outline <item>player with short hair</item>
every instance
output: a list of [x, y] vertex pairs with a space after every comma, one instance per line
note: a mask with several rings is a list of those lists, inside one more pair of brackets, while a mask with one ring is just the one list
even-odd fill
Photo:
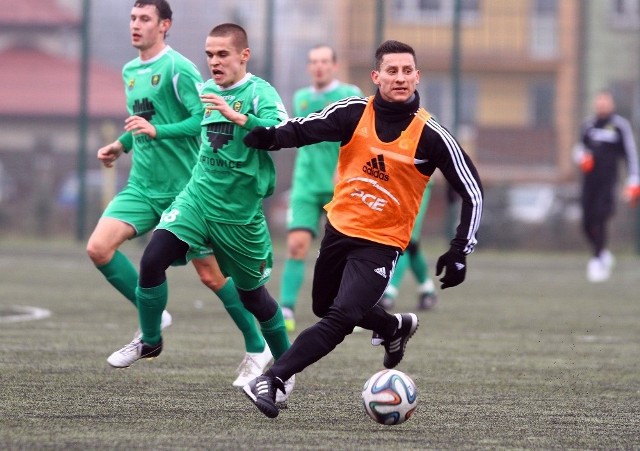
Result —
[[[203, 80], [193, 63], [166, 44], [165, 37], [172, 24], [172, 11], [167, 0], [137, 0], [131, 10], [130, 25], [132, 44], [138, 51], [139, 56], [125, 65], [123, 71], [128, 110], [131, 115], [125, 120], [125, 133], [115, 141], [98, 150], [98, 159], [107, 167], [112, 167], [116, 159], [132, 150], [133, 160], [127, 185], [108, 205], [88, 241], [87, 252], [93, 262], [106, 279], [136, 307], [140, 307], [136, 299], [138, 272], [127, 256], [118, 249], [125, 241], [145, 234], [156, 226], [163, 212], [187, 183], [197, 159], [200, 127], [203, 111], [197, 87]], [[233, 385], [241, 386], [261, 372], [271, 359], [271, 354], [252, 316], [243, 306], [236, 291], [233, 279], [225, 277], [221, 272], [214, 256], [203, 256], [192, 261], [202, 282], [217, 294], [244, 337], [246, 352]], [[163, 310], [161, 328], [169, 327], [172, 320], [168, 312]]]
[[625, 194], [626, 199], [634, 206], [640, 198], [640, 175], [637, 149], [631, 126], [628, 120], [615, 113], [615, 99], [610, 91], [600, 91], [593, 100], [594, 114], [583, 121], [580, 133], [581, 141], [574, 150], [574, 159], [583, 171], [581, 203], [583, 212], [582, 225], [584, 233], [592, 249], [592, 256], [587, 265], [587, 280], [596, 283], [606, 281], [610, 277], [615, 261], [613, 255], [607, 248], [607, 226], [615, 211], [615, 196], [618, 179], [618, 165], [620, 160], [624, 160], [627, 167], [627, 178]]
[[466, 273], [466, 255], [474, 250], [482, 209], [483, 194], [478, 174], [471, 160], [448, 131], [420, 106], [420, 99], [416, 89], [420, 76], [413, 47], [397, 41], [385, 41], [376, 51], [372, 81], [378, 87], [376, 95], [369, 98], [349, 98], [330, 105], [320, 112], [304, 118], [293, 118], [275, 127], [257, 127], [244, 138], [247, 145], [267, 150], [301, 146], [325, 140], [341, 142], [337, 171], [338, 179], [333, 198], [327, 206], [327, 224], [316, 263], [312, 290], [313, 312], [322, 319], [298, 335], [291, 348], [263, 374], [242, 388], [247, 396], [268, 417], [277, 417], [276, 392], [286, 390], [283, 382], [328, 354], [350, 334], [356, 325], [376, 332], [383, 338], [385, 351], [383, 363], [386, 368], [394, 368], [402, 361], [407, 343], [418, 328], [418, 317], [412, 313], [391, 315], [378, 305], [400, 254], [408, 244], [424, 191], [434, 171], [438, 168], [462, 198], [460, 222], [449, 249], [437, 261], [437, 274], [444, 272], [441, 288], [445, 289], [463, 283]]
[[[262, 207], [263, 199], [272, 194], [275, 187], [275, 169], [272, 159], [267, 153], [246, 147], [241, 140], [254, 126], [274, 126], [288, 117], [277, 91], [264, 80], [246, 71], [251, 54], [245, 30], [237, 24], [225, 23], [213, 28], [206, 39], [205, 54], [212, 78], [201, 87], [200, 98], [205, 107], [201, 122], [201, 143], [197, 161], [190, 180], [174, 201], [164, 212], [141, 258], [139, 285], [136, 291], [142, 336], [111, 355], [108, 361], [115, 366], [127, 366], [140, 359], [158, 356], [162, 350], [161, 315], [168, 301], [168, 286], [166, 271], [169, 266], [184, 264], [191, 259], [215, 254], [222, 271], [232, 277], [242, 303], [256, 317], [275, 360], [291, 346], [280, 307], [264, 287], [272, 271], [272, 243]], [[291, 391], [295, 380], [293, 376], [287, 380], [287, 394]]]
[[[295, 308], [300, 288], [304, 279], [306, 258], [313, 238], [317, 236], [324, 205], [330, 201], [333, 194], [335, 170], [337, 164], [339, 149], [339, 142], [321, 142], [312, 145], [300, 147], [297, 152], [293, 173], [290, 202], [287, 212], [287, 254], [283, 267], [280, 288], [280, 300], [287, 330], [292, 333], [295, 329]], [[336, 52], [331, 46], [320, 44], [311, 48], [308, 53], [307, 69], [311, 79], [311, 85], [297, 90], [293, 97], [293, 114], [297, 117], [305, 117], [324, 108], [334, 102], [352, 96], [362, 96], [361, 90], [354, 85], [340, 82], [336, 77], [338, 67]]]

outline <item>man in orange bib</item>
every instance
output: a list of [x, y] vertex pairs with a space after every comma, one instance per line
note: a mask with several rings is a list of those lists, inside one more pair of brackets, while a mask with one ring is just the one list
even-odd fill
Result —
[[383, 363], [386, 368], [394, 368], [402, 360], [407, 342], [418, 327], [418, 317], [412, 313], [391, 315], [378, 304], [390, 280], [398, 257], [407, 247], [425, 188], [435, 169], [439, 169], [462, 198], [460, 222], [449, 250], [440, 257], [435, 268], [444, 289], [462, 283], [466, 273], [466, 255], [473, 251], [482, 210], [483, 196], [481, 183], [473, 163], [456, 141], [429, 113], [420, 107], [420, 99], [416, 89], [420, 77], [413, 47], [397, 41], [386, 41], [376, 51], [372, 80], [378, 88], [376, 95], [369, 98], [351, 97], [334, 103], [304, 118], [294, 118], [274, 127], [255, 127], [243, 140], [250, 147], [269, 150], [302, 146], [322, 141], [337, 141], [341, 143], [337, 171], [338, 179], [332, 200], [325, 207], [328, 219], [315, 268], [312, 292], [313, 312], [322, 319], [298, 336], [292, 345], [269, 370], [243, 387], [243, 391], [263, 414], [273, 418], [279, 414], [275, 401], [276, 389], [284, 390], [283, 382], [329, 353], [351, 333], [356, 325], [373, 331], [382, 338], [385, 351]]

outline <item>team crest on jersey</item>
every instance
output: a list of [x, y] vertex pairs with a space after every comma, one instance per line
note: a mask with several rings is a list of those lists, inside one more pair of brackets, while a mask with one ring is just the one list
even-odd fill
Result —
[[369, 136], [368, 129], [365, 125], [364, 127], [361, 127], [356, 130], [356, 133], [361, 136], [366, 138]]
[[158, 86], [159, 82], [160, 82], [161, 76], [160, 74], [154, 74], [151, 78], [151, 85], [154, 87]]
[[271, 273], [272, 269], [273, 268], [267, 267], [267, 263], [266, 261], [262, 261], [259, 268], [259, 273], [260, 271], [261, 276], [260, 280], [263, 280], [269, 277]]
[[133, 89], [135, 85], [135, 79], [130, 79], [127, 85], [127, 87], [129, 91], [133, 90]]
[[403, 150], [407, 150], [409, 149], [412, 142], [411, 140], [407, 139], [401, 139], [398, 144], [398, 147]]
[[210, 107], [206, 107], [204, 113], [204, 118], [209, 118], [213, 109]]
[[241, 110], [242, 106], [242, 102], [241, 101], [237, 101], [233, 103], [233, 107], [232, 107], [235, 112], [239, 112]]

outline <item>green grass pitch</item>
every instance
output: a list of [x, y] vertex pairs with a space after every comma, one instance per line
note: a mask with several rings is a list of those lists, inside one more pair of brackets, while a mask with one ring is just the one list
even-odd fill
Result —
[[[398, 368], [412, 376], [419, 390], [418, 410], [410, 420], [400, 426], [379, 426], [364, 414], [359, 393], [366, 378], [382, 368], [383, 348], [370, 346], [370, 333], [351, 334], [333, 353], [298, 375], [295, 390], [277, 419], [266, 419], [231, 383], [243, 354], [242, 339], [218, 300], [199, 283], [193, 267], [169, 269], [170, 299], [168, 308], [174, 316], [174, 325], [164, 333], [165, 349], [158, 359], [136, 363], [130, 369], [116, 370], [109, 367], [105, 357], [129, 341], [137, 325], [133, 308], [105, 282], [86, 257], [82, 245], [71, 243], [2, 243], [0, 265], [0, 449], [227, 449], [268, 450], [321, 449], [344, 450], [476, 449], [640, 449], [640, 262], [637, 256], [620, 252], [612, 280], [598, 285], [585, 283], [586, 253], [521, 253], [478, 250], [471, 257], [465, 284], [439, 292], [440, 302], [431, 312], [418, 312], [421, 324]], [[52, 316], [35, 321], [11, 322], [2, 319], [15, 310], [14, 306], [32, 306], [51, 310]], [[300, 329], [313, 323], [309, 297], [312, 258], [298, 310]], [[397, 310], [415, 310], [415, 284], [407, 272]], [[277, 297], [280, 269], [277, 265], [268, 288]], [[130, 242], [124, 250], [138, 262], [141, 248]], [[428, 249], [432, 267], [441, 248]], [[285, 252], [281, 243], [275, 249], [278, 264]]]

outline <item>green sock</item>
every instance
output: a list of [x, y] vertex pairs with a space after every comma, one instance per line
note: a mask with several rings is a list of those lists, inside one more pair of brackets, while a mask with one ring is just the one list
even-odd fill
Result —
[[[390, 285], [394, 287], [399, 287], [404, 276], [404, 274], [409, 264], [409, 257], [408, 252], [401, 255], [396, 263]], [[392, 290], [388, 290], [385, 295], [393, 299], [395, 299], [397, 295], [397, 289], [393, 294]]]
[[143, 288], [138, 286], [136, 291], [140, 326], [142, 333], [142, 340], [146, 343], [153, 346], [161, 341], [161, 328], [162, 312], [164, 311], [168, 301], [168, 284], [166, 279], [161, 285], [149, 288]]
[[228, 278], [225, 284], [216, 294], [222, 302], [226, 310], [242, 333], [245, 341], [246, 352], [257, 353], [264, 351], [265, 345], [265, 341], [258, 328], [255, 318], [243, 305], [240, 299], [232, 278]]
[[296, 259], [286, 259], [284, 265], [281, 280], [280, 305], [294, 310], [299, 292], [303, 282], [305, 270], [305, 261]]
[[284, 318], [280, 306], [273, 317], [265, 322], [261, 322], [260, 325], [263, 335], [271, 350], [274, 360], [277, 360], [290, 346], [290, 342], [284, 323]]
[[428, 272], [428, 266], [427, 261], [423, 253], [419, 249], [414, 255], [410, 257], [410, 262], [412, 271], [414, 274], [418, 283], [421, 284], [425, 282], [427, 278]]
[[107, 264], [96, 267], [105, 277], [107, 281], [131, 302], [136, 306], [136, 289], [138, 282], [138, 273], [136, 269], [129, 259], [122, 253], [118, 250], [116, 250], [111, 260]]

